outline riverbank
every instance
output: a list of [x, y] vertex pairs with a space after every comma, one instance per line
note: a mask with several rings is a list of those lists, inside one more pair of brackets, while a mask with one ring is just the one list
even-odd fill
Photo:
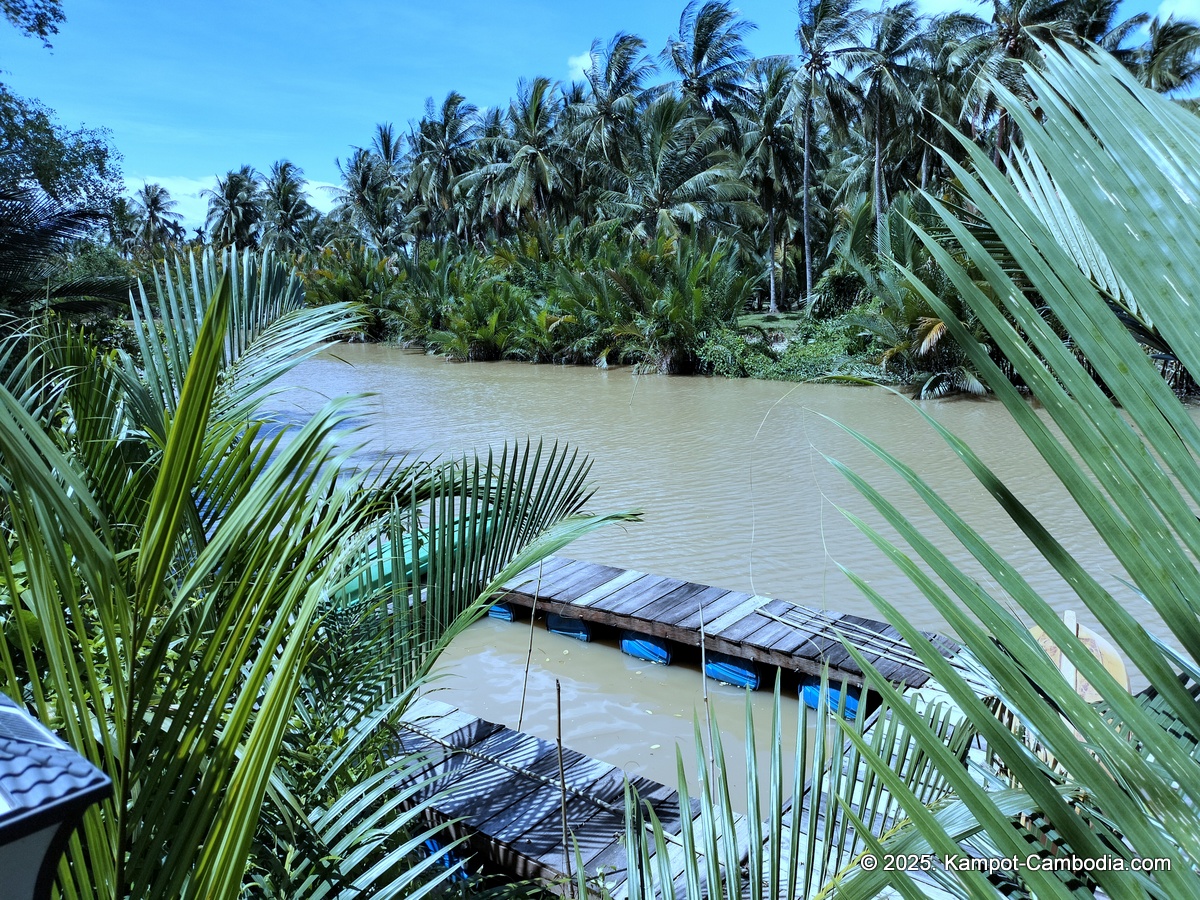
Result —
[[732, 241], [682, 237], [648, 247], [638, 241], [609, 239], [588, 243], [577, 235], [560, 237], [551, 248], [517, 242], [482, 251], [448, 244], [421, 258], [381, 257], [359, 247], [332, 245], [301, 267], [308, 302], [314, 306], [347, 301], [361, 303], [369, 313], [359, 337], [372, 342], [392, 342], [465, 362], [506, 360], [600, 367], [631, 365], [638, 373], [695, 374], [800, 381], [843, 378], [905, 384], [926, 367], [933, 373], [960, 363], [949, 339], [932, 351], [913, 350], [910, 334], [920, 307], [902, 303], [894, 309], [860, 289], [846, 289], [808, 309], [769, 314], [747, 312], [761, 306], [762, 273], [747, 270]]
[[904, 372], [881, 363], [881, 351], [861, 324], [861, 311], [854, 311], [829, 318], [815, 318], [804, 312], [756, 313], [739, 316], [735, 327], [721, 329], [706, 339], [698, 351], [703, 374], [733, 378], [753, 378], [769, 380], [822, 382], [846, 379], [892, 385], [906, 384], [911, 380]]
[[[776, 381], [830, 383], [839, 381], [868, 382], [883, 385], [906, 386], [913, 380], [912, 374], [898, 367], [881, 364], [879, 350], [858, 324], [854, 313], [823, 319], [814, 318], [803, 312], [751, 313], [737, 317], [736, 321], [706, 334], [696, 351], [697, 364], [689, 374], [722, 378], [747, 378]], [[404, 349], [423, 350], [431, 355], [458, 361], [481, 361], [438, 345], [428, 347], [414, 342], [386, 342]], [[626, 361], [626, 365], [637, 374], [658, 374], [662, 369], [649, 361]], [[485, 360], [530, 361], [523, 352], [515, 351]], [[611, 363], [605, 358], [593, 364], [609, 369]], [[550, 363], [558, 360], [532, 360]]]

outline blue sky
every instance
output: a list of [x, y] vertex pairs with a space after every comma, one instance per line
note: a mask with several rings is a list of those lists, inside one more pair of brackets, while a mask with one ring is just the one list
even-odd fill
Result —
[[[319, 2], [312, 0], [177, 0], [102, 2], [98, 0], [63, 0], [67, 19], [49, 52], [8, 26], [0, 26], [0, 77], [19, 94], [36, 97], [55, 110], [64, 125], [107, 126], [124, 159], [122, 167], [129, 185], [155, 180], [169, 189], [190, 224], [201, 221], [204, 205], [198, 191], [211, 185], [215, 175], [247, 163], [264, 172], [281, 157], [297, 163], [314, 184], [337, 181], [336, 158], [346, 158], [352, 145], [368, 144], [376, 122], [391, 121], [400, 128], [421, 116], [427, 96], [439, 101], [453, 88], [481, 107], [506, 104], [520, 76], [544, 75], [567, 81], [596, 37], [607, 42], [618, 30], [640, 34], [656, 54], [676, 31], [683, 2], [621, 0], [581, 3], [510, 0], [503, 2]], [[747, 42], [756, 55], [794, 52], [795, 0], [737, 0], [741, 13], [759, 26]], [[1130, 0], [1123, 9], [1126, 16], [1142, 10], [1200, 18], [1199, 0]], [[952, 0], [922, 0], [929, 12], [963, 5]], [[329, 205], [319, 191], [314, 194], [319, 206]]]

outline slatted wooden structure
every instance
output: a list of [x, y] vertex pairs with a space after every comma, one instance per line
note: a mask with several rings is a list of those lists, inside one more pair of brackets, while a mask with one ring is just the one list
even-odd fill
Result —
[[[506, 583], [505, 602], [593, 622], [675, 641], [683, 645], [699, 646], [702, 627], [706, 649], [806, 675], [818, 675], [824, 663], [829, 665], [832, 679], [861, 685], [864, 675], [844, 647], [843, 636], [891, 681], [917, 688], [931, 677], [916, 653], [888, 623], [731, 590], [561, 557], [552, 557]], [[939, 635], [925, 634], [944, 656], [952, 656], [960, 648], [951, 640]]]
[[[552, 883], [572, 876], [576, 842], [591, 884], [602, 878], [615, 900], [627, 897], [627, 864], [624, 837], [625, 783], [627, 778], [643, 800], [650, 802], [668, 835], [677, 837], [682, 827], [678, 792], [644, 778], [630, 778], [619, 768], [564, 748], [561, 780], [557, 745], [465, 713], [439, 701], [421, 697], [407, 709], [399, 738], [400, 752], [428, 754], [429, 761], [418, 777], [432, 779], [420, 796], [441, 792], [434, 805], [436, 817], [450, 823], [453, 837], [467, 835], [470, 852], [479, 852], [499, 868], [523, 878], [536, 878]], [[746, 858], [747, 834], [744, 817], [736, 816], [728, 832]], [[674, 870], [682, 875], [682, 847], [678, 840], [667, 840]], [[565, 857], [563, 845], [563, 793], [571, 847]], [[695, 801], [685, 813], [694, 820], [699, 816], [699, 803]]]

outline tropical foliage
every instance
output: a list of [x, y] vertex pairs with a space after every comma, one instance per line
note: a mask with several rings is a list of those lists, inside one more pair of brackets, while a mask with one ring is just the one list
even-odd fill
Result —
[[273, 425], [264, 404], [277, 377], [362, 320], [353, 303], [306, 307], [300, 281], [273, 258], [211, 254], [162, 269], [155, 289], [163, 305], [156, 322], [144, 290], [132, 310], [140, 363], [122, 351], [102, 352], [81, 332], [55, 326], [10, 338], [3, 345], [0, 446], [4, 552], [0, 553], [0, 674], [5, 692], [20, 699], [114, 780], [114, 797], [88, 813], [59, 870], [59, 891], [67, 897], [237, 897], [246, 889], [273, 896], [397, 896], [450, 877], [416, 852], [431, 832], [388, 773], [410, 764], [389, 752], [388, 730], [446, 642], [477, 613], [498, 580], [606, 520], [578, 515], [587, 498], [587, 461], [560, 449], [516, 448], [493, 458], [441, 463], [390, 461], [364, 469], [345, 465], [350, 450], [336, 442], [353, 398], [338, 399], [293, 431]]
[[129, 279], [119, 274], [99, 272], [85, 265], [73, 265], [71, 246], [79, 247], [102, 219], [101, 213], [91, 208], [61, 203], [35, 186], [0, 190], [0, 308], [9, 315], [0, 324], [0, 333], [11, 333], [15, 323], [35, 315], [49, 316], [52, 310], [63, 312], [94, 308], [105, 301], [120, 303], [127, 297]]

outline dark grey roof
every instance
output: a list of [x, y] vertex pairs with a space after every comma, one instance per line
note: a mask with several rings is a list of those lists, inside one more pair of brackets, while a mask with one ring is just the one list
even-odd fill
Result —
[[5, 842], [42, 827], [51, 821], [77, 815], [89, 804], [107, 795], [111, 790], [111, 781], [106, 775], [29, 715], [7, 696], [0, 694], [0, 842]]

